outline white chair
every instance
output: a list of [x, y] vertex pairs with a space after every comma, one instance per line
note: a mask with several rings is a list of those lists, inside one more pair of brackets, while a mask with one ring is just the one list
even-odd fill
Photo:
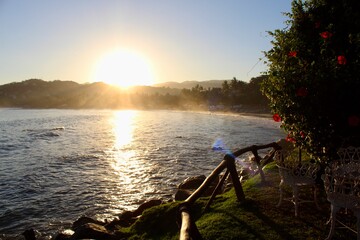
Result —
[[[308, 162], [301, 162], [301, 151], [293, 147], [291, 143], [288, 143], [288, 146], [282, 143], [278, 145], [281, 147], [281, 150], [277, 150], [275, 154], [275, 159], [279, 170], [279, 174], [281, 179], [279, 186], [280, 198], [277, 207], [281, 206], [283, 200], [288, 200], [292, 202], [295, 206], [295, 216], [297, 217], [299, 214], [299, 204], [307, 202], [314, 202], [317, 209], [319, 208], [317, 201], [317, 193], [316, 180], [317, 174], [320, 169], [320, 165]], [[313, 200], [304, 200], [299, 197], [299, 187], [309, 186], [313, 188]], [[284, 185], [290, 186], [292, 190], [292, 198], [284, 198]]]
[[340, 158], [335, 161], [343, 163], [356, 162], [360, 162], [360, 147], [356, 147], [350, 146], [346, 148], [340, 148], [337, 153], [339, 157]]
[[[329, 233], [326, 239], [328, 240], [332, 239], [337, 221], [343, 226], [357, 233], [357, 239], [360, 240], [360, 154], [359, 156], [360, 148], [350, 147], [348, 148], [343, 148], [338, 151], [339, 159], [326, 168], [324, 176], [324, 185], [327, 196], [327, 200], [331, 203], [331, 213], [329, 221], [331, 224]], [[337, 220], [337, 214], [341, 208], [348, 210], [351, 210], [357, 219], [356, 231]]]

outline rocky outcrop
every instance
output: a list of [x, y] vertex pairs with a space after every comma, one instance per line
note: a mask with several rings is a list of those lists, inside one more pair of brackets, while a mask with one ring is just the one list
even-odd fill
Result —
[[[119, 217], [115, 219], [110, 222], [105, 222], [94, 219], [89, 217], [83, 216], [78, 219], [72, 224], [71, 231], [60, 233], [55, 237], [55, 240], [65, 240], [88, 239], [97, 239], [101, 240], [104, 239], [117, 240], [121, 239], [125, 239], [128, 237], [125, 235], [119, 235], [119, 232], [115, 230], [120, 227], [128, 227], [134, 223], [142, 214], [146, 210], [152, 207], [162, 204], [163, 202], [162, 200], [154, 199], [145, 202], [139, 206], [136, 210], [132, 211], [124, 211]], [[27, 230], [26, 233], [27, 235], [32, 236], [33, 230]], [[30, 238], [27, 240], [35, 240], [35, 238]]]
[[[199, 188], [206, 178], [204, 175], [199, 175], [201, 176], [190, 177], [186, 179], [180, 184], [179, 185], [176, 193], [175, 194], [175, 200], [177, 201], [181, 201], [186, 199], [198, 188]], [[214, 191], [217, 185], [220, 180], [219, 176], [210, 186], [203, 195], [204, 196], [210, 196]]]
[[185, 200], [193, 193], [194, 189], [177, 189], [177, 192], [176, 190], [175, 197], [174, 195], [176, 201], [181, 201]]
[[110, 239], [108, 240], [115, 239], [113, 240], [118, 239], [116, 235], [112, 232], [108, 230], [103, 226], [93, 223], [87, 223], [83, 225], [82, 225], [76, 229], [75, 233], [71, 236], [71, 239], [94, 239], [103, 240]]
[[25, 230], [22, 234], [24, 236], [25, 240], [36, 240], [35, 231], [34, 229], [27, 229], [29, 230]]
[[117, 226], [126, 227], [128, 227], [134, 223], [142, 214], [145, 210], [155, 206], [157, 206], [163, 203], [163, 200], [154, 199], [143, 203], [137, 209], [133, 211], [125, 211], [121, 214], [118, 216], [120, 217], [105, 225], [107, 229], [113, 229]]
[[90, 218], [91, 217], [82, 216], [73, 223], [71, 229], [75, 231], [78, 228], [86, 224], [91, 223], [99, 225], [105, 225], [105, 223], [101, 221]]
[[[115, 231], [122, 227], [129, 227], [142, 215], [144, 211], [155, 206], [157, 206], [163, 203], [163, 201], [158, 199], [153, 199], [143, 203], [135, 211], [123, 211], [118, 217], [111, 221], [100, 221], [89, 217], [83, 216], [73, 222], [71, 229], [58, 234], [54, 239], [59, 240], [91, 239], [125, 239], [128, 237], [118, 235], [120, 231]], [[175, 195], [175, 200], [184, 200], [192, 194], [203, 183], [206, 178], [203, 174], [199, 176], [191, 177], [184, 180], [183, 182], [179, 184], [178, 189]], [[205, 192], [203, 196], [210, 196], [213, 192], [220, 179], [219, 178], [214, 181], [209, 189]], [[28, 240], [35, 240], [34, 234], [34, 230], [29, 230], [24, 233]]]
[[179, 184], [178, 189], [197, 189], [203, 182], [206, 178], [206, 176], [204, 175], [200, 175], [198, 176], [186, 178], [183, 182]]
[[157, 206], [163, 203], [163, 201], [158, 199], [153, 199], [155, 200], [150, 200], [140, 205], [133, 213], [133, 217], [135, 217], [141, 215], [145, 210], [155, 206]]

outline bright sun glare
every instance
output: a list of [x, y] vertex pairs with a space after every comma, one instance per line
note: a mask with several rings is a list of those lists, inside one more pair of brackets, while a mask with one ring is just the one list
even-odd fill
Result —
[[133, 139], [134, 121], [135, 116], [136, 117], [137, 113], [136, 111], [132, 111], [128, 110], [130, 111], [119, 111], [114, 113], [114, 117], [112, 120], [113, 127], [114, 131], [115, 141], [114, 147], [117, 149], [121, 149], [124, 146], [130, 143]]
[[154, 79], [152, 70], [148, 61], [141, 55], [133, 51], [122, 49], [118, 49], [104, 55], [99, 61], [96, 66], [94, 76], [94, 80], [97, 82], [104, 82], [113, 85], [126, 88], [127, 87], [135, 86], [150, 85], [154, 84]]

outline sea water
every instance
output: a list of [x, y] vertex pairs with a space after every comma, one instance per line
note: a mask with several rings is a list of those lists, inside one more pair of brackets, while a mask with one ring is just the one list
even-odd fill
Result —
[[15, 236], [30, 228], [34, 228], [44, 235], [49, 236], [69, 226], [79, 217], [83, 215], [100, 219], [112, 219], [123, 211], [136, 209], [139, 204], [149, 199], [171, 199], [176, 191], [177, 185], [187, 177], [210, 173], [222, 160], [224, 152], [212, 150], [213, 142], [219, 142], [229, 150], [235, 150], [255, 144], [265, 144], [275, 141], [285, 136], [277, 123], [268, 118], [204, 112], [169, 111], [55, 110], [0, 109], [0, 237]]

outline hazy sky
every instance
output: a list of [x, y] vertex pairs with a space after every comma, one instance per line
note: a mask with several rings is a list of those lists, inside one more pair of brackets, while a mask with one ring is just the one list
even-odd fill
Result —
[[248, 81], [265, 70], [264, 64], [258, 62], [263, 56], [262, 51], [270, 49], [271, 45], [267, 31], [284, 27], [286, 18], [281, 12], [290, 12], [291, 0], [91, 0], [0, 0], [0, 84], [21, 81], [32, 78], [39, 78], [47, 81], [58, 80], [71, 80], [81, 83], [94, 81], [94, 70], [103, 56], [117, 49], [128, 49], [142, 56], [150, 66], [156, 82], [197, 80], [228, 79], [235, 77], [240, 80]]

